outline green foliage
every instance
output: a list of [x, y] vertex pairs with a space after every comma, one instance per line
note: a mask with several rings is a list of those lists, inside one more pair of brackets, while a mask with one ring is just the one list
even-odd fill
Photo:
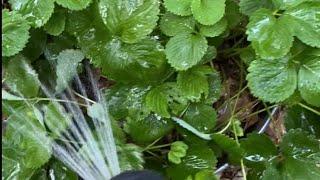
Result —
[[16, 93], [20, 96], [25, 97], [33, 97], [37, 95], [39, 90], [39, 86], [38, 77], [37, 73], [33, 70], [30, 64], [27, 59], [23, 56], [20, 54], [10, 58], [8, 64], [6, 65], [5, 80], [6, 84], [10, 87], [10, 89]]
[[[320, 71], [320, 2], [315, 0], [143, 0], [10, 0], [4, 3], [2, 14], [2, 80], [3, 118], [8, 124], [3, 135], [3, 174], [2, 179], [77, 179], [76, 175], [51, 157], [52, 143], [62, 142], [61, 136], [71, 128], [70, 123], [77, 119], [72, 114], [61, 109], [67, 104], [46, 98], [47, 92], [58, 97], [70, 89], [73, 94], [74, 78], [83, 78], [83, 64], [90, 64], [106, 102], [107, 110], [99, 103], [83, 103], [84, 99], [76, 95], [72, 103], [78, 103], [93, 134], [97, 135], [91, 124], [109, 113], [114, 137], [116, 142], [121, 171], [149, 168], [162, 172], [165, 178], [176, 180], [192, 179], [197, 180], [217, 179], [214, 173], [218, 166], [226, 162], [247, 171], [247, 179], [320, 179], [319, 161], [320, 157], [319, 143]], [[284, 115], [285, 135], [275, 143], [267, 135], [252, 133], [253, 129], [263, 116], [269, 115], [269, 107], [277, 104], [279, 113]], [[89, 99], [94, 95], [87, 83], [83, 84]]]
[[223, 16], [225, 12], [225, 0], [217, 0], [213, 1], [207, 0], [192, 0], [191, 9], [195, 19], [199, 22], [204, 25], [212, 25], [218, 22]]
[[56, 65], [57, 72], [56, 70], [57, 76], [57, 80], [56, 91], [61, 91], [66, 88], [68, 84], [77, 73], [77, 71], [78, 63], [82, 61], [84, 57], [83, 53], [81, 51], [77, 50], [68, 49], [60, 52], [57, 58], [57, 67]]
[[185, 157], [186, 155], [186, 153], [188, 149], [188, 145], [186, 144], [182, 141], [177, 141], [173, 143], [172, 142], [170, 150], [168, 154], [168, 160], [173, 163], [178, 164], [182, 163], [181, 162], [181, 158]]
[[162, 16], [160, 23], [160, 28], [163, 33], [168, 36], [174, 36], [180, 34], [181, 32], [192, 33], [194, 30], [195, 24], [195, 20], [190, 16], [184, 17], [172, 14], [173, 13], [166, 13], [166, 14]]
[[49, 20], [51, 16], [54, 11], [54, 0], [40, 0], [42, 1], [34, 0], [8, 0], [11, 5], [12, 9], [16, 11], [24, 17], [29, 22], [32, 27], [38, 28], [44, 25]]
[[119, 144], [117, 150], [118, 148], [118, 153], [120, 154], [119, 158], [120, 167], [122, 171], [136, 170], [140, 170], [143, 169], [144, 160], [143, 158], [142, 149], [138, 146], [134, 144]]
[[91, 0], [76, 0], [78, 1], [70, 0], [72, 1], [68, 0], [55, 0], [57, 4], [58, 4], [66, 8], [73, 10], [80, 10], [85, 8], [93, 1]]
[[45, 25], [44, 28], [48, 34], [56, 36], [61, 34], [64, 30], [65, 28], [65, 24], [66, 18], [64, 9], [56, 8], [55, 12], [54, 12], [49, 20]]
[[301, 179], [305, 178], [310, 179], [318, 179], [320, 175], [319, 167], [318, 166], [320, 154], [319, 142], [314, 137], [309, 135], [305, 132], [300, 129], [292, 129], [284, 136], [278, 150], [276, 148], [270, 140], [265, 136], [261, 135], [253, 134], [241, 143], [241, 146], [248, 152], [245, 158], [252, 167], [256, 170], [262, 172], [262, 179], [285, 179], [289, 178], [297, 179]]
[[99, 11], [104, 23], [106, 25], [110, 32], [120, 37], [121, 40], [127, 43], [134, 43], [146, 37], [146, 35], [150, 34], [157, 23], [159, 10], [159, 1], [155, 0], [151, 0], [135, 1], [129, 2], [125, 0], [103, 0], [99, 2]]
[[204, 56], [207, 49], [208, 48], [207, 41], [204, 36], [190, 34], [186, 34], [182, 33], [182, 34], [177, 35], [170, 39], [166, 46], [165, 51], [168, 61], [171, 65], [171, 66], [180, 71], [189, 69], [190, 68], [200, 62], [202, 57]]
[[217, 161], [215, 156], [212, 150], [209, 148], [203, 145], [196, 145], [192, 146], [191, 143], [188, 147], [187, 153], [186, 156], [181, 159], [181, 163], [177, 164], [172, 164], [168, 167], [167, 171], [169, 176], [173, 179], [186, 179], [189, 175], [193, 176], [200, 171], [205, 170], [209, 170], [212, 174], [213, 176], [213, 171], [212, 167], [215, 167], [215, 165]]
[[29, 25], [24, 19], [18, 12], [14, 11], [9, 12], [7, 9], [3, 9], [2, 12], [2, 50], [3, 56], [11, 56], [16, 54], [24, 48], [27, 42], [29, 37], [29, 33], [28, 31], [30, 27]]
[[[31, 176], [36, 169], [40, 167], [48, 161], [51, 156], [51, 143], [50, 139], [46, 136], [46, 132], [44, 127], [39, 121], [36, 115], [36, 110], [28, 107], [22, 107], [17, 111], [12, 114], [8, 119], [9, 123], [3, 138], [3, 147], [2, 145], [3, 155], [4, 173], [2, 177], [9, 178], [27, 178]], [[27, 123], [28, 121], [32, 121], [32, 123]]]

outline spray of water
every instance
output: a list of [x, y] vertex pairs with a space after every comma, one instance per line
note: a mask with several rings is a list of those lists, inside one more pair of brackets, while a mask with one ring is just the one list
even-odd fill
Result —
[[[87, 77], [89, 80], [93, 96], [90, 100], [85, 87], [77, 74], [74, 78], [74, 83], [79, 92], [75, 92], [72, 87], [68, 86], [65, 91], [59, 93], [53, 92], [46, 86], [39, 81], [38, 82], [42, 90], [48, 98], [39, 98], [36, 100], [48, 100], [52, 104], [53, 108], [48, 108], [44, 110], [52, 116], [50, 123], [45, 123], [39, 118], [38, 123], [28, 117], [20, 113], [14, 108], [5, 104], [4, 107], [20, 120], [13, 126], [18, 127], [26, 126], [32, 129], [28, 135], [33, 137], [37, 141], [39, 146], [42, 145], [45, 147], [50, 143], [50, 149], [55, 157], [61, 161], [85, 180], [103, 180], [110, 179], [114, 176], [120, 173], [119, 163], [117, 153], [115, 141], [113, 135], [109, 116], [105, 99], [98, 87], [97, 82], [94, 78], [89, 66], [85, 66]], [[22, 101], [34, 110], [34, 116], [39, 117], [43, 109], [35, 106], [28, 98], [24, 98], [20, 92], [14, 92], [19, 96], [16, 100]], [[44, 127], [55, 134], [54, 138], [48, 134], [29, 134], [32, 132], [40, 132], [36, 130]], [[57, 133], [57, 130], [62, 129], [67, 123], [67, 129]], [[26, 67], [28, 71], [32, 72], [31, 67]], [[63, 116], [64, 122], [60, 121]], [[42, 127], [39, 127], [39, 121]], [[79, 99], [83, 100], [80, 103]]]

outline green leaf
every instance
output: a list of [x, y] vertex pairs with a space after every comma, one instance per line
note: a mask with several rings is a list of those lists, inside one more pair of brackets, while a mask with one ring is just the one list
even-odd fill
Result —
[[169, 11], [177, 15], [183, 16], [187, 16], [192, 14], [191, 9], [191, 4], [192, 0], [164, 0], [164, 5], [168, 11]]
[[197, 66], [195, 67], [190, 69], [186, 71], [182, 71], [178, 73], [177, 79], [177, 83], [183, 95], [187, 98], [192, 101], [199, 101], [203, 93], [205, 97], [208, 95], [209, 88], [208, 79], [207, 75], [212, 73], [211, 67], [207, 66]]
[[164, 90], [164, 92], [168, 95], [168, 99], [170, 110], [171, 108], [171, 113], [178, 116], [182, 113], [187, 106], [188, 104], [188, 100], [183, 94], [181, 90], [178, 86], [177, 83], [171, 82], [167, 82], [163, 84], [162, 87]]
[[120, 143], [122, 144], [118, 144], [117, 148], [119, 156], [119, 160], [121, 171], [138, 170], [142, 170], [144, 162], [142, 150], [140, 147], [133, 144], [124, 144]]
[[200, 28], [200, 34], [201, 34], [207, 37], [214, 37], [218, 36], [225, 31], [228, 25], [227, 19], [226, 18], [222, 18], [221, 20], [214, 24], [209, 26], [201, 25]]
[[260, 9], [251, 15], [249, 24], [247, 25], [247, 29], [246, 33], [249, 37], [247, 39], [252, 42], [252, 45], [256, 52], [261, 58], [266, 59], [274, 59], [282, 57], [288, 53], [292, 45], [293, 37], [290, 29], [287, 28], [288, 24], [288, 20], [285, 16], [277, 19], [273, 16], [271, 10], [264, 9]]
[[146, 104], [146, 108], [150, 111], [151, 111], [161, 116], [166, 118], [170, 118], [170, 114], [168, 111], [168, 98], [166, 94], [158, 87], [154, 87], [156, 88], [151, 89], [146, 96], [145, 100]]
[[306, 110], [299, 106], [292, 106], [286, 110], [285, 121], [284, 119], [286, 130], [287, 130], [300, 128], [309, 133], [317, 137], [318, 138], [320, 138], [320, 125], [319, 120], [320, 116], [317, 115], [307, 110]]
[[73, 37], [70, 35], [63, 33], [61, 35], [52, 37], [52, 41], [46, 44], [45, 48], [44, 53], [45, 58], [50, 62], [56, 62], [58, 56], [60, 52], [66, 49], [72, 49], [76, 43], [74, 37]]
[[287, 56], [280, 59], [272, 60], [268, 60], [260, 59], [256, 60], [251, 63], [249, 69], [248, 67], [249, 74], [247, 75], [248, 85], [252, 94], [257, 97], [264, 101], [273, 102], [279, 102], [284, 100], [291, 96], [294, 92], [297, 86], [297, 74], [294, 65], [289, 62], [289, 57]]
[[245, 48], [240, 51], [240, 57], [243, 62], [247, 65], [251, 65], [249, 64], [256, 59], [256, 55], [254, 49], [253, 50], [252, 46], [249, 46]]
[[306, 2], [299, 5], [289, 9], [286, 11], [284, 16], [289, 16], [287, 22], [288, 20], [288, 24], [293, 30], [293, 34], [300, 40], [306, 44], [310, 46], [320, 48], [320, 30], [319, 25], [320, 21], [320, 17], [318, 13], [320, 10], [320, 2]]
[[222, 92], [222, 89], [221, 78], [218, 72], [214, 70], [208, 77], [209, 86], [209, 90], [208, 95], [205, 100], [205, 103], [209, 105], [211, 105], [217, 101], [220, 97]]
[[136, 0], [131, 1], [123, 0], [101, 0], [99, 3], [99, 11], [102, 18], [109, 31], [114, 34], [120, 37], [121, 40], [127, 43], [135, 43], [143, 39], [149, 34], [151, 33], [154, 28], [157, 24], [159, 11], [159, 0], [142, 0], [144, 1]]
[[50, 177], [57, 179], [58, 178], [62, 180], [77, 180], [78, 178], [77, 174], [72, 171], [61, 162], [57, 160], [56, 160], [51, 163], [50, 164], [50, 170], [52, 170]]
[[240, 13], [239, 6], [238, 2], [236, 2], [232, 0], [227, 0], [226, 3], [225, 13], [225, 17], [227, 20], [229, 29], [233, 29], [235, 27], [240, 23], [242, 19], [242, 15]]
[[240, 2], [239, 4], [241, 13], [242, 13], [246, 15], [250, 16], [256, 11], [262, 8], [273, 10], [275, 8], [273, 2], [273, 0], [240, 0]]
[[163, 33], [168, 36], [174, 36], [179, 34], [182, 32], [188, 33], [192, 33], [194, 30], [195, 26], [195, 22], [192, 16], [190, 16], [184, 17], [175, 15], [171, 13], [167, 13], [163, 15], [160, 22], [160, 28]]
[[303, 56], [302, 64], [301, 65], [298, 76], [298, 84], [300, 93], [303, 99], [310, 104], [314, 106], [320, 107], [320, 54], [317, 56]]
[[211, 140], [211, 136], [210, 134], [206, 134], [202, 132], [201, 132], [185, 121], [181, 119], [174, 117], [172, 117], [172, 120], [176, 122], [178, 124], [183, 128], [191, 132], [195, 135], [202, 139], [207, 140]]
[[186, 34], [180, 34], [171, 38], [167, 44], [166, 43], [165, 53], [167, 57], [168, 61], [171, 65], [173, 67], [177, 70], [186, 70], [197, 64], [205, 54], [208, 48], [207, 41], [204, 37], [200, 35]]
[[28, 42], [25, 48], [23, 49], [22, 54], [32, 62], [33, 62], [38, 59], [45, 49], [47, 41], [47, 36], [46, 32], [41, 29], [37, 28], [38, 29], [30, 29], [30, 37]]
[[2, 12], [2, 50], [3, 56], [11, 56], [16, 54], [22, 50], [25, 46], [29, 38], [29, 32], [28, 32], [30, 27], [28, 23], [26, 22], [22, 16], [15, 11], [10, 11], [10, 13], [7, 9], [3, 9]]
[[71, 10], [80, 10], [85, 8], [93, 1], [91, 0], [55, 0], [57, 4], [58, 4], [62, 6]]
[[77, 50], [69, 49], [61, 52], [59, 54], [57, 58], [57, 63], [56, 70], [57, 78], [56, 83], [57, 83], [56, 87], [56, 91], [61, 91], [67, 87], [69, 82], [70, 82], [77, 73], [77, 69], [78, 65], [84, 58], [84, 56], [81, 51]]
[[57, 36], [61, 34], [64, 30], [65, 29], [66, 15], [64, 9], [60, 8], [58, 9], [56, 9], [54, 13], [52, 15], [48, 22], [44, 25], [44, 28], [48, 34], [55, 36]]
[[212, 25], [216, 23], [224, 16], [225, 10], [225, 0], [213, 0], [215, 1], [209, 0], [192, 0], [192, 2], [191, 7], [194, 18], [199, 22], [204, 25]]
[[187, 154], [182, 160], [180, 164], [171, 164], [167, 170], [168, 176], [172, 179], [185, 179], [190, 175], [194, 175], [198, 172], [204, 170], [209, 170], [213, 175], [213, 167], [215, 167], [217, 162], [216, 158], [213, 151], [207, 146], [205, 145], [192, 145], [190, 144], [188, 149]]
[[[9, 167], [12, 171], [16, 167], [17, 172], [12, 172], [12, 178], [16, 177], [18, 179], [24, 179], [32, 175], [33, 171], [40, 167], [48, 161], [51, 156], [51, 139], [48, 138], [46, 134], [45, 128], [39, 121], [35, 112], [39, 110], [26, 107], [21, 107], [23, 108], [13, 110], [15, 111], [8, 119], [8, 125], [4, 136], [2, 142], [3, 144], [2, 149], [3, 155], [2, 153], [3, 158], [6, 162], [10, 163]], [[6, 174], [9, 171], [5, 171]]]
[[34, 0], [9, 0], [12, 9], [17, 11], [26, 18], [26, 19], [31, 25], [33, 27], [37, 28], [43, 26], [49, 19], [54, 11], [54, 0], [40, 0], [42, 1]]
[[205, 54], [199, 64], [205, 64], [210, 62], [214, 59], [215, 59], [217, 55], [217, 51], [215, 47], [213, 46], [208, 46], [208, 48]]
[[279, 9], [283, 10], [287, 10], [288, 9], [296, 6], [304, 2], [311, 2], [314, 0], [289, 0], [291, 1], [283, 0], [273, 0], [274, 5]]
[[276, 177], [279, 179], [319, 179], [320, 177], [319, 163], [320, 157], [320, 153], [319, 142], [311, 136], [304, 132], [300, 128], [295, 130], [291, 130], [286, 134], [284, 136], [280, 145], [280, 150], [282, 153], [283, 159], [272, 163], [267, 169], [264, 174], [262, 179], [267, 179], [265, 180], [273, 179]]
[[72, 120], [71, 119], [70, 115], [64, 111], [62, 106], [59, 104], [55, 102], [51, 102], [43, 108], [44, 114], [44, 120], [46, 125], [51, 132], [53, 137], [57, 138], [60, 137], [61, 133], [66, 130], [69, 125], [70, 125]]
[[5, 67], [5, 83], [11, 90], [19, 95], [19, 96], [24, 97], [33, 97], [37, 95], [40, 87], [37, 73], [33, 70], [27, 59], [24, 56], [20, 55], [16, 55], [10, 59], [8, 63]]
[[217, 115], [216, 111], [210, 106], [202, 104], [191, 104], [183, 117], [184, 120], [189, 124], [198, 130], [198, 131], [206, 133], [210, 133], [213, 129], [214, 128], [216, 123]]
[[154, 114], [149, 114], [146, 118], [140, 119], [134, 119], [129, 117], [125, 129], [135, 142], [144, 144], [150, 142], [151, 142], [169, 133], [173, 127], [171, 123], [168, 119], [166, 119]]
[[244, 149], [245, 153], [244, 161], [247, 166], [250, 167], [254, 168], [258, 170], [262, 170], [265, 168], [265, 164], [267, 163], [269, 159], [278, 154], [276, 146], [273, 143], [266, 135], [262, 134], [250, 133], [247, 138], [243, 139], [240, 141], [241, 147], [242, 148]]
[[151, 39], [144, 39], [138, 43], [132, 44], [126, 44], [117, 39], [114, 39], [111, 41], [100, 49], [97, 49], [101, 52], [93, 49], [91, 53], [97, 53], [92, 56], [94, 64], [101, 68], [104, 75], [119, 82], [128, 83], [144, 84], [153, 83], [157, 83], [168, 76], [169, 70], [168, 64], [166, 63], [165, 56], [163, 52], [163, 48], [160, 43], [155, 40]]
[[213, 141], [224, 151], [228, 154], [228, 158], [231, 163], [239, 163], [244, 154], [244, 150], [238, 145], [236, 141], [227, 136], [223, 134], [214, 134], [211, 136]]
[[23, 100], [26, 98], [22, 98], [11, 94], [6, 91], [7, 90], [2, 89], [2, 98], [3, 100], [7, 100], [11, 101], [11, 100], [15, 101], [16, 100], [21, 101], [19, 100]]
[[176, 141], [172, 143], [171, 146], [170, 150], [168, 154], [168, 160], [173, 163], [176, 164], [180, 164], [181, 162], [181, 158], [185, 157], [186, 155], [186, 153], [188, 149], [188, 145], [186, 144], [182, 141]]
[[218, 178], [213, 174], [211, 170], [202, 170], [195, 174], [195, 176], [194, 180], [218, 180]]

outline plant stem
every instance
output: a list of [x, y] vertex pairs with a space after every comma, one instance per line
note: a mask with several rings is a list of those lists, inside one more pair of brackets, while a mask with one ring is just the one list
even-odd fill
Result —
[[260, 113], [272, 108], [278, 106], [276, 104], [271, 106], [270, 106], [260, 110], [252, 113], [248, 115], [243, 119], [245, 119]]
[[16, 100], [19, 101], [29, 101], [27, 100], [32, 101], [49, 101], [64, 102], [71, 103], [81, 105], [79, 106], [87, 107], [87, 105], [85, 104], [80, 103], [75, 101], [71, 101], [59, 99], [45, 98], [24, 98], [20, 100]]
[[299, 106], [300, 106], [318, 115], [320, 115], [320, 112], [304, 104], [300, 103], [299, 102]]
[[171, 143], [169, 143], [167, 144], [159, 145], [150, 147], [145, 150], [157, 149], [165, 147], [171, 146]]

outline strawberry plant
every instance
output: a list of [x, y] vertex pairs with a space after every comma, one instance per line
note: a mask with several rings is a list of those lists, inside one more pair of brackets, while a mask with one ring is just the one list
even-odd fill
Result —
[[[2, 119], [3, 124], [2, 157], [2, 179], [77, 179], [84, 174], [74, 172], [73, 166], [59, 161], [52, 147], [63, 140], [59, 138], [73, 128], [73, 121], [86, 118], [100, 119], [107, 110], [94, 103], [95, 91], [101, 92], [106, 100], [121, 171], [149, 169], [159, 172], [167, 179], [180, 180], [197, 180], [227, 178], [232, 179], [240, 176], [244, 179], [288, 179], [292, 180], [309, 179], [313, 180], [320, 179], [320, 4], [318, 0], [160, 0], [10, 0], [3, 2], [2, 15]], [[67, 96], [75, 96], [73, 103], [79, 106], [76, 112], [59, 113]], [[88, 122], [91, 136], [99, 136], [99, 131]], [[93, 142], [98, 144], [96, 150], [110, 150], [100, 142]], [[63, 98], [58, 103], [51, 98], [58, 95]], [[80, 112], [86, 112], [88, 116], [75, 118]], [[79, 81], [84, 81], [84, 87], [76, 86]], [[86, 75], [88, 68], [93, 70], [92, 75]], [[79, 151], [86, 152], [87, 147], [83, 146]], [[99, 81], [95, 85], [93, 79]]]

